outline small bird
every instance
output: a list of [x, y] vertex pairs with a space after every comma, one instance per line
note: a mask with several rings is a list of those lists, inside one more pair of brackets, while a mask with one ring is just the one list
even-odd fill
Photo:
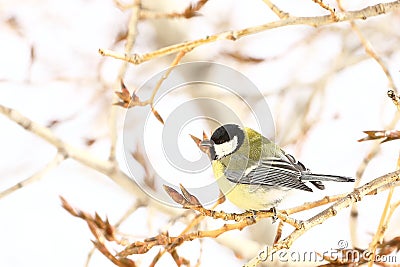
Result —
[[314, 174], [300, 162], [290, 155], [286, 153], [277, 145], [251, 128], [242, 128], [238, 125], [234, 124], [226, 124], [216, 129], [209, 140], [204, 140], [200, 142], [200, 146], [209, 156], [212, 162], [213, 171], [219, 187], [222, 192], [230, 201], [241, 209], [254, 211], [271, 209], [276, 207], [290, 190], [295, 189], [312, 192], [313, 190], [304, 182], [309, 182], [318, 189], [322, 190], [325, 188], [322, 181], [348, 182], [355, 182], [352, 178], [334, 175]]

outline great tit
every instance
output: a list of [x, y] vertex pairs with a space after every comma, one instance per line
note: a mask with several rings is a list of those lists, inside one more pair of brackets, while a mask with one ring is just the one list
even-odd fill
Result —
[[321, 181], [350, 182], [355, 182], [352, 178], [334, 175], [314, 174], [300, 162], [290, 155], [286, 153], [277, 145], [251, 128], [242, 128], [238, 125], [234, 124], [226, 124], [216, 129], [209, 140], [203, 140], [200, 144], [202, 150], [207, 152], [212, 162], [212, 168], [219, 187], [223, 194], [234, 204], [240, 208], [246, 210], [265, 210], [276, 207], [290, 190], [295, 189], [312, 192], [313, 191], [305, 182], [307, 181], [317, 188], [321, 190], [325, 188]]

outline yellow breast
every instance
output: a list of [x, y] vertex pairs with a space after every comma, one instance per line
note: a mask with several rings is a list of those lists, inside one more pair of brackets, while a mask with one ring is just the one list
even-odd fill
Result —
[[214, 175], [217, 180], [218, 185], [221, 191], [229, 200], [231, 202], [238, 207], [245, 210], [265, 210], [275, 206], [280, 202], [286, 193], [285, 191], [279, 190], [263, 187], [259, 185], [250, 185], [246, 184], [234, 183], [228, 180], [224, 174], [225, 167], [221, 162], [217, 161], [213, 161], [212, 164]]

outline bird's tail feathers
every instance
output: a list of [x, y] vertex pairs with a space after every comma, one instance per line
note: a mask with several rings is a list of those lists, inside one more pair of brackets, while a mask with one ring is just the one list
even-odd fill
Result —
[[316, 174], [308, 173], [306, 173], [301, 176], [301, 180], [304, 181], [326, 181], [345, 182], [353, 182], [356, 180], [350, 177], [349, 177], [334, 175]]

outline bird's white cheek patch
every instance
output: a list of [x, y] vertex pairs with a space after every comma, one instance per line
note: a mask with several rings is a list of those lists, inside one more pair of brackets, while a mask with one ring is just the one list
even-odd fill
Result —
[[233, 139], [228, 142], [227, 142], [220, 144], [215, 144], [214, 147], [217, 158], [219, 159], [232, 153], [235, 151], [238, 145], [238, 140], [237, 136], [234, 136]]

